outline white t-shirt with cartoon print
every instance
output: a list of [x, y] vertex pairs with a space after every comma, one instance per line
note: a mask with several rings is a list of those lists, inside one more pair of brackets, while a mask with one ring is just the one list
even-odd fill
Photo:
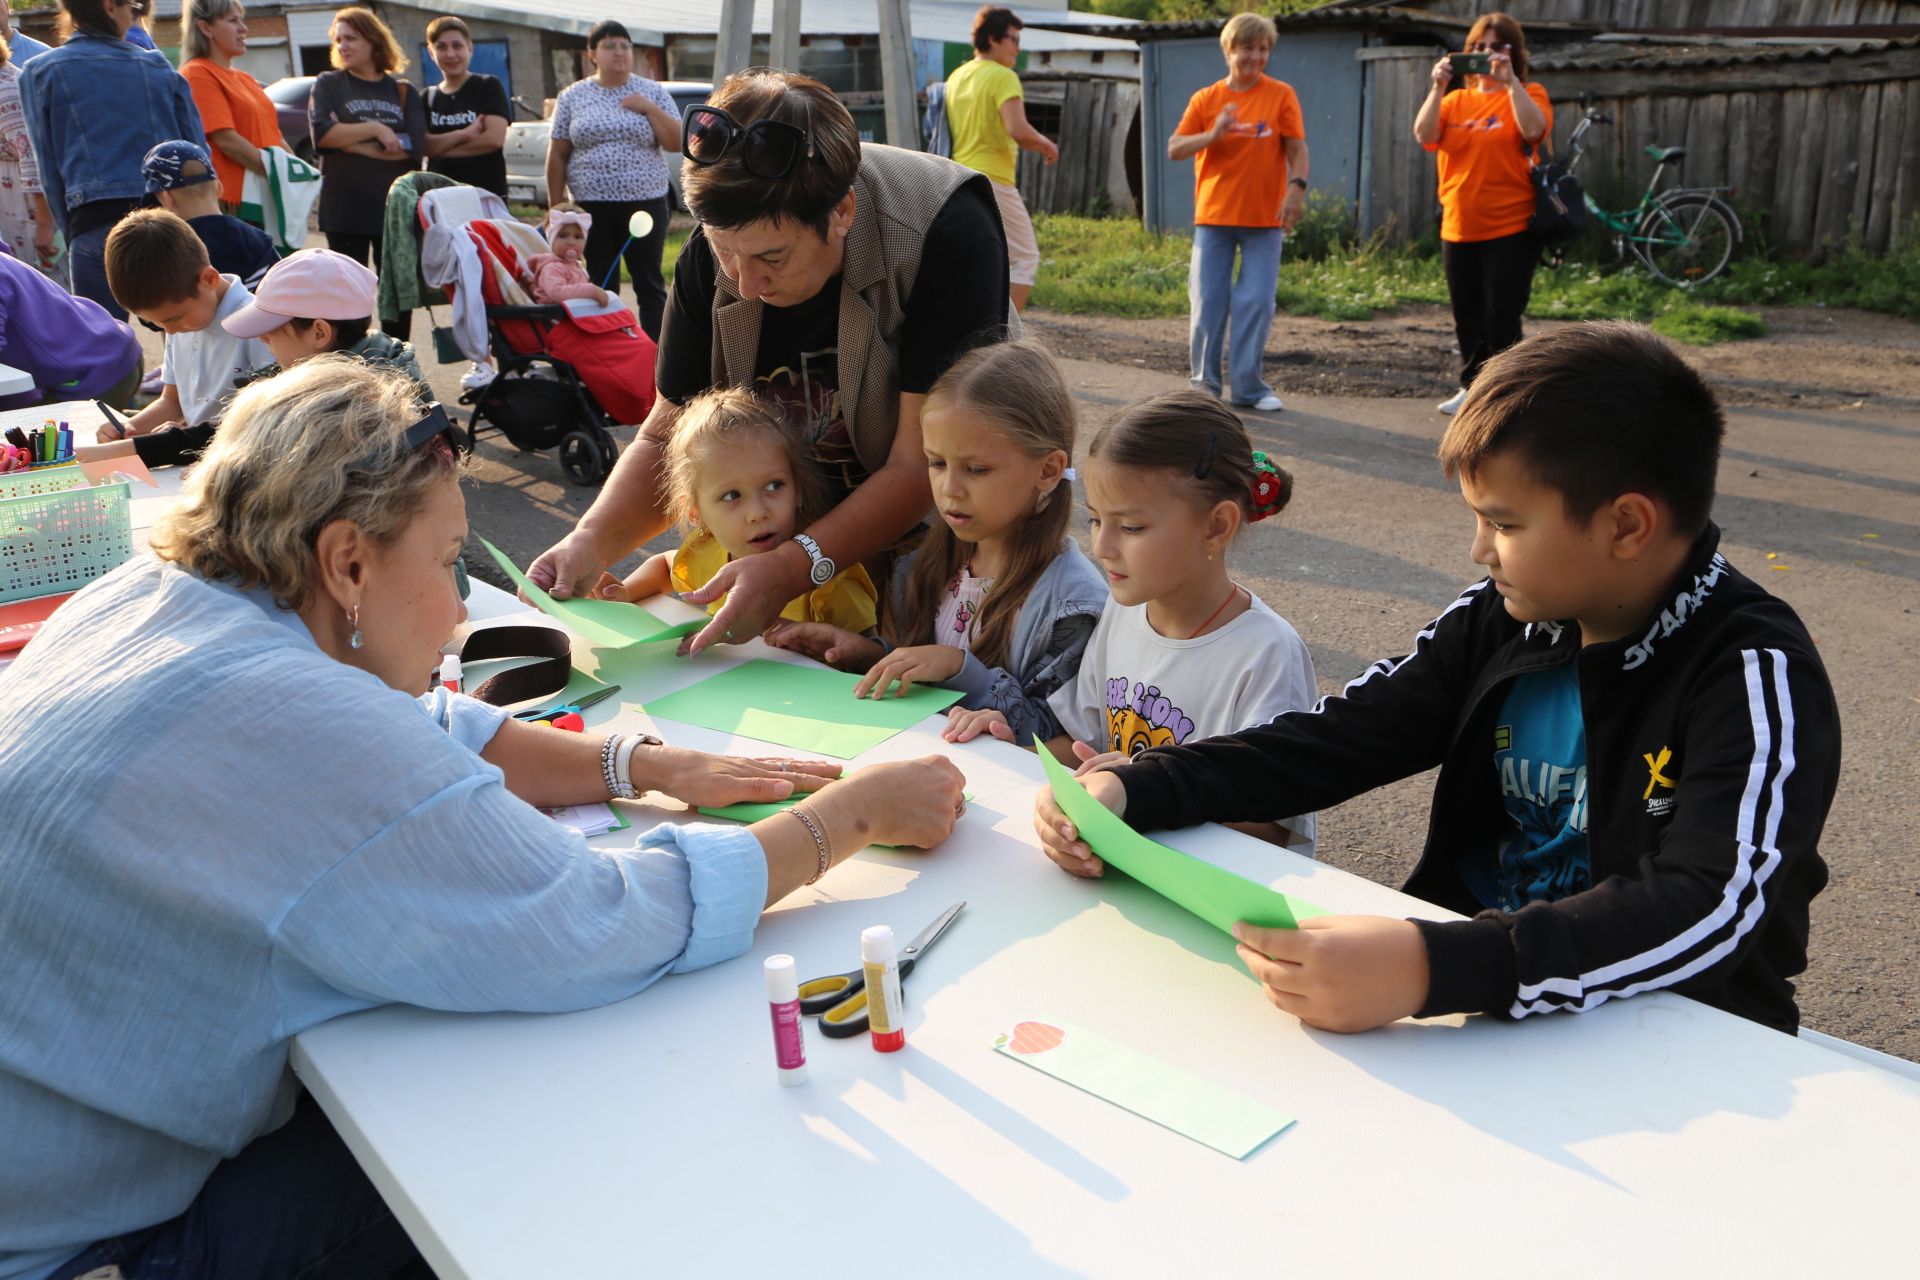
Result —
[[[1057, 690], [1048, 701], [1068, 735], [1098, 748], [1136, 755], [1145, 750], [1239, 731], [1316, 704], [1318, 691], [1310, 654], [1293, 627], [1251, 592], [1251, 607], [1217, 630], [1193, 640], [1162, 637], [1149, 625], [1146, 605], [1107, 604], [1084, 653], [1075, 680]], [[1315, 814], [1280, 819], [1294, 834], [1293, 850], [1312, 856], [1317, 833]]]

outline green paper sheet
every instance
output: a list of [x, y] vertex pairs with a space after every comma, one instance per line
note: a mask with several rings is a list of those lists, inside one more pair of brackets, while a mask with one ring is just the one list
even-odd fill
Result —
[[558, 600], [533, 583], [497, 548], [482, 538], [481, 544], [517, 588], [543, 612], [590, 642], [617, 648], [657, 638], [668, 626], [637, 605], [625, 602], [594, 599]]
[[667, 626], [665, 630], [645, 638], [641, 643], [655, 643], [678, 640], [683, 637], [694, 634], [705, 628], [712, 620], [710, 615], [679, 624]]
[[1232, 1090], [1069, 1024], [1025, 1020], [997, 1038], [993, 1049], [1159, 1125], [1240, 1160], [1295, 1122], [1293, 1118]]
[[1235, 923], [1242, 921], [1269, 928], [1292, 928], [1301, 920], [1328, 914], [1325, 910], [1239, 876], [1141, 835], [1093, 798], [1037, 737], [1036, 747], [1057, 803], [1076, 827], [1082, 840], [1103, 860], [1229, 935]]
[[842, 759], [855, 757], [959, 700], [960, 693], [929, 686], [916, 686], [904, 697], [857, 699], [851, 694], [860, 677], [823, 667], [754, 659], [647, 704], [650, 715]]

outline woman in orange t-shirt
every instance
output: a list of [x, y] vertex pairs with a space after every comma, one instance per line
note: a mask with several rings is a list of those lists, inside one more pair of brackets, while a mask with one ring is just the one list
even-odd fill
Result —
[[[1296, 224], [1303, 210], [1309, 163], [1301, 107], [1292, 87], [1263, 73], [1275, 41], [1276, 27], [1264, 16], [1244, 12], [1229, 20], [1219, 35], [1229, 76], [1194, 93], [1167, 148], [1170, 161], [1196, 158], [1195, 231], [1190, 270], [1190, 380], [1195, 387], [1258, 411], [1276, 412], [1285, 406], [1262, 376], [1263, 356], [1275, 309], [1277, 278], [1284, 236]], [[1236, 252], [1239, 258], [1239, 279], [1233, 277]]]
[[187, 0], [181, 20], [184, 61], [179, 72], [186, 79], [206, 133], [207, 144], [221, 188], [221, 201], [230, 208], [241, 203], [245, 172], [266, 173], [260, 150], [269, 147], [285, 147], [274, 105], [251, 75], [233, 67], [233, 60], [246, 52], [245, 10], [239, 0]]
[[1469, 77], [1459, 92], [1447, 93], [1454, 74], [1446, 55], [1431, 70], [1432, 88], [1415, 116], [1414, 133], [1424, 147], [1437, 153], [1443, 260], [1462, 360], [1459, 391], [1437, 407], [1443, 414], [1457, 411], [1485, 360], [1519, 341], [1540, 247], [1529, 228], [1534, 206], [1531, 151], [1551, 130], [1552, 110], [1544, 88], [1527, 80], [1528, 57], [1521, 24], [1503, 12], [1481, 16], [1469, 31], [1465, 52], [1489, 55], [1490, 75]]

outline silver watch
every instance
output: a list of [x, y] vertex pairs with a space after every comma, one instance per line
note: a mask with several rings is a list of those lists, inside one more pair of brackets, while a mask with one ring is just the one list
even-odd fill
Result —
[[793, 540], [798, 543], [807, 554], [811, 562], [810, 577], [815, 586], [823, 586], [833, 578], [837, 570], [835, 562], [824, 554], [815, 540], [802, 532], [793, 536]]

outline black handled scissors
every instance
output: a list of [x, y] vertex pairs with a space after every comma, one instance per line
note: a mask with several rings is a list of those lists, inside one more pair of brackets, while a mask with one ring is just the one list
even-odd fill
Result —
[[608, 685], [585, 696], [569, 700], [564, 700], [557, 704], [540, 710], [526, 710], [514, 713], [513, 718], [530, 723], [551, 723], [564, 715], [571, 713], [575, 715], [620, 691], [620, 685]]
[[[830, 1038], [846, 1038], [856, 1036], [868, 1030], [869, 1022], [864, 971], [858, 969], [842, 974], [808, 980], [798, 986], [802, 1014], [818, 1015], [820, 1032]], [[935, 941], [967, 904], [962, 901], [951, 906], [898, 953], [897, 964], [900, 977], [904, 979], [912, 970], [920, 954]]]

